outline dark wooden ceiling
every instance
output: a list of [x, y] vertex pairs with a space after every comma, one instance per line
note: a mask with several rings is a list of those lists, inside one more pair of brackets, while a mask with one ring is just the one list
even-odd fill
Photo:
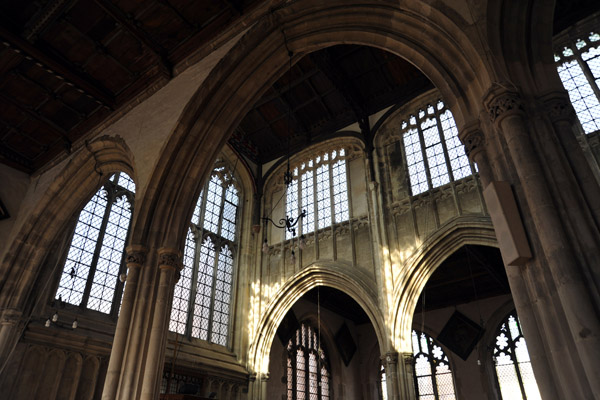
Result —
[[72, 143], [150, 86], [163, 85], [172, 77], [173, 68], [236, 21], [260, 0], [54, 0], [6, 0], [0, 3], [0, 123], [0, 161], [27, 172], [35, 171], [61, 152], [69, 151]]
[[[0, 4], [0, 162], [29, 173], [35, 172], [61, 153], [70, 152], [71, 145], [107, 118], [152, 88], [161, 87], [171, 79], [175, 70], [197, 51], [220, 35], [265, 0], [3, 0]], [[390, 105], [403, 102], [431, 87], [431, 83], [416, 69], [400, 58], [380, 50], [361, 46], [343, 45], [322, 50], [306, 56], [292, 68], [291, 81], [287, 73], [278, 80], [248, 114], [231, 140], [235, 148], [255, 162], [264, 163], [327, 138], [337, 130], [358, 121], [365, 140], [369, 144], [370, 132], [367, 116]], [[558, 0], [556, 8], [555, 32], [600, 9], [598, 0]]]

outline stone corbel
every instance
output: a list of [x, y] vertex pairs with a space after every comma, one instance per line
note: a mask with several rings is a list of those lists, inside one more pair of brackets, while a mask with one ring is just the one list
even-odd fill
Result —
[[496, 126], [500, 126], [501, 121], [506, 117], [516, 115], [525, 116], [525, 110], [522, 98], [515, 87], [510, 84], [504, 83], [494, 83], [492, 87], [488, 91], [483, 102], [492, 123], [496, 124]]

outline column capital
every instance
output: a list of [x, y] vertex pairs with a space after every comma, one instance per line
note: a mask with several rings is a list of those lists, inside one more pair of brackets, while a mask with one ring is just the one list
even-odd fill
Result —
[[398, 362], [398, 358], [399, 354], [398, 352], [390, 351], [381, 356], [381, 360], [385, 363], [386, 366], [391, 364], [396, 365]]
[[135, 267], [141, 267], [145, 263], [146, 257], [148, 250], [145, 246], [136, 244], [132, 244], [134, 245], [129, 245], [126, 249], [126, 264], [128, 268]]
[[557, 92], [552, 92], [545, 95], [541, 96], [540, 100], [542, 101], [545, 111], [552, 123], [563, 121], [570, 123], [575, 122], [576, 115], [567, 93], [556, 91]]
[[491, 122], [499, 125], [505, 117], [513, 115], [519, 115], [523, 116], [525, 114], [523, 102], [521, 96], [515, 87], [507, 83], [494, 83], [485, 96], [483, 101], [485, 108], [488, 112]]
[[486, 139], [484, 134], [478, 123], [468, 125], [462, 128], [459, 134], [459, 138], [464, 145], [466, 155], [474, 162], [474, 156], [478, 153], [485, 150]]
[[19, 310], [12, 308], [5, 308], [0, 315], [0, 325], [7, 325], [16, 326], [22, 321], [23, 313]]
[[160, 269], [172, 269], [178, 272], [181, 267], [179, 262], [180, 254], [178, 250], [172, 248], [164, 247], [157, 250], [157, 252], [159, 259], [158, 264]]
[[270, 378], [270, 373], [268, 372], [266, 372], [261, 374], [261, 381], [265, 382], [269, 380]]
[[413, 353], [409, 352], [405, 352], [403, 353], [402, 354], [402, 359], [405, 365], [412, 365], [414, 358], [414, 357]]

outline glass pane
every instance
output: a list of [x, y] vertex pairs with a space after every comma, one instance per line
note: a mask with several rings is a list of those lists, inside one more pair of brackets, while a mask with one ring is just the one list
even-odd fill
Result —
[[313, 171], [311, 170], [304, 173], [301, 178], [302, 182], [302, 210], [306, 210], [307, 213], [302, 222], [302, 233], [306, 234], [314, 231], [315, 214], [314, 199], [314, 192]]
[[197, 291], [194, 303], [194, 311], [192, 323], [192, 336], [197, 337], [203, 340], [208, 340], [208, 335], [210, 312], [214, 274], [215, 253], [214, 246], [210, 238], [206, 238], [201, 247], [197, 278]]
[[429, 167], [432, 185], [434, 187], [439, 187], [449, 182], [450, 180], [441, 142], [440, 135], [438, 129], [437, 121], [433, 118], [430, 118], [423, 121], [421, 125], [426, 151], [427, 159]]
[[410, 184], [411, 186], [412, 196], [426, 191], [429, 189], [427, 179], [420, 140], [417, 130], [413, 128], [407, 131], [404, 135], [403, 139], [406, 153]]
[[333, 181], [332, 184], [334, 199], [335, 222], [338, 223], [349, 220], [348, 195], [347, 191], [346, 170], [346, 160], [339, 160], [333, 165], [332, 176]]
[[169, 330], [181, 334], [185, 334], [192, 281], [194, 256], [196, 245], [192, 231], [189, 228], [187, 234], [183, 260], [183, 267], [180, 278], [175, 286], [170, 319]]
[[233, 259], [232, 254], [229, 248], [226, 246], [221, 249], [218, 258], [215, 287], [215, 296], [213, 309], [211, 342], [225, 346], [227, 345], [228, 329], [230, 309], [231, 289], [232, 285], [233, 263]]
[[318, 223], [318, 228], [321, 229], [331, 225], [331, 189], [329, 179], [329, 164], [324, 164], [317, 168], [317, 189]]
[[131, 208], [129, 202], [125, 196], [122, 196], [113, 203], [108, 219], [91, 288], [87, 308], [106, 313], [110, 313], [118, 277], [119, 274], [131, 216]]
[[450, 162], [454, 180], [458, 180], [470, 175], [471, 175], [471, 170], [468, 158], [464, 150], [464, 147], [458, 138], [458, 131], [454, 119], [450, 110], [447, 110], [439, 116], [448, 153], [448, 157]]
[[82, 299], [97, 243], [103, 218], [107, 207], [107, 194], [104, 188], [101, 188], [84, 207], [80, 214], [71, 243], [57, 292], [55, 298], [60, 298], [69, 304], [80, 305]]
[[558, 66], [558, 72], [564, 86], [568, 93], [577, 116], [586, 134], [594, 132], [600, 128], [600, 104], [592, 89], [590, 83], [585, 76], [577, 60], [573, 60]]
[[[286, 212], [287, 216], [295, 217], [299, 214], [298, 187], [298, 181], [294, 180], [287, 189], [286, 200]], [[286, 230], [286, 239], [291, 239], [294, 235], [290, 232]], [[297, 172], [297, 169], [294, 171]]]
[[223, 204], [223, 216], [221, 226], [221, 236], [228, 240], [233, 241], [235, 237], [235, 227], [237, 212], [238, 196], [237, 191], [231, 184], [226, 191], [226, 198]]
[[221, 179], [215, 174], [211, 179], [208, 189], [205, 214], [204, 215], [204, 228], [214, 233], [218, 233], [220, 212], [221, 208], [223, 191]]
[[127, 190], [135, 194], [135, 183], [131, 177], [125, 173], [124, 172], [120, 172], [119, 174], [118, 185]]

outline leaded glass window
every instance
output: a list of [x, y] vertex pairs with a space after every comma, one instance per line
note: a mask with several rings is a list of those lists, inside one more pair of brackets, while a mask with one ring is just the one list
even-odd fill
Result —
[[236, 227], [240, 197], [234, 178], [224, 167], [218, 167], [213, 172], [211, 178], [199, 196], [188, 231], [184, 250], [183, 265], [180, 278], [175, 287], [172, 306], [169, 329], [175, 332], [226, 346], [228, 342], [235, 253], [237, 248], [237, 234]]
[[412, 334], [413, 362], [416, 394], [418, 400], [455, 400], [455, 394], [454, 381], [449, 361], [447, 356], [439, 344], [432, 338], [424, 333], [413, 330]]
[[600, 34], [592, 31], [587, 37], [583, 37], [565, 44], [555, 54], [558, 72], [564, 86], [567, 91], [578, 118], [585, 133], [589, 134], [600, 130]]
[[[299, 227], [300, 234], [307, 234], [327, 227], [348, 220], [350, 216], [348, 196], [347, 169], [346, 163], [347, 152], [342, 148], [324, 152], [292, 169], [293, 181], [287, 189], [286, 202], [286, 214], [295, 218], [305, 209], [307, 213]], [[294, 236], [292, 232], [286, 232], [286, 239], [290, 239]]]
[[507, 400], [533, 400], [541, 398], [533, 372], [526, 344], [517, 315], [514, 311], [508, 315], [498, 327], [494, 344], [492, 357], [495, 367], [496, 376], [502, 399]]
[[320, 338], [316, 330], [311, 326], [307, 324], [302, 324], [289, 341], [287, 347], [287, 400], [326, 400], [330, 398], [330, 389], [331, 385], [329, 368], [326, 353], [322, 346], [319, 342]]
[[126, 173], [120, 172], [112, 176], [95, 194], [80, 212], [67, 255], [55, 297], [67, 303], [108, 314], [117, 314], [124, 285], [118, 279], [119, 274], [125, 271], [123, 255], [130, 225], [135, 188], [135, 183]]
[[435, 105], [429, 104], [412, 115], [401, 123], [401, 133], [403, 138], [412, 195], [416, 195], [431, 189], [468, 176], [473, 172], [463, 146], [458, 138], [458, 131], [451, 112], [440, 99]]

